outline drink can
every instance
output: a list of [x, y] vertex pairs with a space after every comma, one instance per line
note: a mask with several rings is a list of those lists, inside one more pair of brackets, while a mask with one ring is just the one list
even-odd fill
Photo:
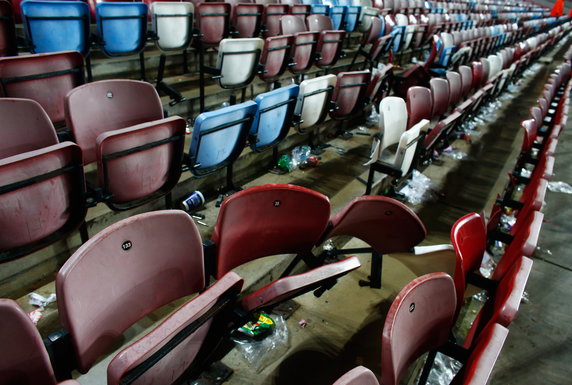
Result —
[[197, 210], [203, 206], [205, 202], [204, 196], [199, 190], [195, 191], [182, 201], [181, 204], [184, 209], [191, 212]]

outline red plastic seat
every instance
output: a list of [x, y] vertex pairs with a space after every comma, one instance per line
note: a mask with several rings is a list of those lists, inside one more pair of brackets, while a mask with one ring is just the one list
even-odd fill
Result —
[[85, 165], [97, 161], [99, 182], [104, 191], [104, 201], [112, 208], [118, 210], [129, 209], [166, 194], [175, 186], [180, 176], [186, 123], [182, 118], [176, 116], [163, 119], [163, 108], [159, 97], [154, 87], [148, 83], [130, 80], [107, 80], [87, 84], [75, 89], [66, 96], [67, 126], [71, 129], [76, 141], [83, 151]]
[[406, 99], [408, 115], [408, 121], [407, 128], [410, 128], [423, 119], [431, 120], [432, 114], [432, 105], [433, 103], [431, 90], [428, 87], [414, 86], [407, 89], [407, 99]]
[[482, 62], [478, 61], [474, 61], [471, 63], [472, 73], [472, 89], [475, 91], [483, 85], [486, 80], [486, 76], [483, 75], [483, 71]]
[[14, 17], [12, 11], [12, 6], [9, 0], [1, 0], [0, 3], [0, 57], [17, 55], [17, 49]]
[[385, 385], [397, 385], [410, 364], [424, 353], [436, 349], [447, 342], [454, 319], [456, 299], [453, 281], [451, 277], [445, 273], [433, 273], [416, 278], [402, 289], [395, 298], [386, 317], [383, 331], [381, 352], [382, 362], [381, 383]]
[[[389, 45], [393, 37], [392, 35], [388, 35], [381, 37], [380, 36], [382, 28], [382, 20], [378, 17], [370, 17], [371, 23], [369, 30], [363, 34], [360, 44], [349, 68], [351, 69], [356, 61], [359, 55], [365, 56], [365, 67], [372, 67], [376, 64], [383, 53], [389, 50]], [[365, 50], [365, 46], [372, 44], [369, 50]]]
[[[148, 314], [176, 299], [205, 290], [205, 279], [202, 243], [198, 230], [189, 215], [179, 210], [164, 210], [135, 215], [111, 225], [96, 235], [74, 253], [58, 273], [56, 280], [59, 316], [65, 329], [70, 333], [74, 353], [79, 371], [85, 374], [96, 361], [125, 330]], [[141, 363], [169, 341], [171, 336], [209, 310], [218, 299], [230, 292], [241, 291], [242, 280], [234, 273], [222, 278], [208, 290], [189, 301], [150, 333], [116, 355], [108, 367], [108, 384], [117, 384], [126, 373]], [[203, 343], [210, 324], [208, 320], [197, 331], [186, 338], [162, 360], [145, 372], [139, 381], [145, 383], [170, 383], [179, 377], [192, 361]]]
[[449, 88], [450, 92], [449, 103], [450, 107], [453, 108], [460, 102], [462, 95], [462, 83], [461, 76], [458, 72], [452, 71], [447, 71], [446, 76], [449, 83]]
[[281, 27], [281, 18], [289, 14], [289, 4], [265, 4], [265, 8], [263, 18], [263, 26], [264, 24], [263, 33], [263, 37], [276, 36], [280, 35]]
[[84, 197], [85, 193], [81, 148], [70, 142], [66, 142], [0, 159], [0, 225], [3, 230], [0, 234], [0, 261], [4, 262], [21, 257], [63, 238], [83, 224], [86, 212]]
[[[327, 197], [309, 189], [292, 185], [262, 185], [237, 192], [223, 201], [211, 239], [216, 246], [216, 259], [214, 276], [219, 277], [234, 268], [247, 262], [263, 257], [281, 254], [300, 254], [309, 253], [326, 229], [331, 206]], [[248, 311], [272, 304], [339, 276], [359, 267], [359, 261], [354, 256], [337, 263], [326, 265], [297, 276], [289, 276], [276, 281], [244, 298], [241, 305]]]
[[202, 2], [195, 5], [195, 10], [196, 26], [201, 36], [195, 40], [195, 44], [199, 42], [202, 46], [202, 48], [205, 48], [218, 45], [222, 39], [228, 37], [229, 33], [231, 8], [231, 4], [222, 2]]
[[320, 33], [316, 49], [318, 58], [317, 58], [315, 63], [319, 68], [328, 69], [335, 65], [341, 54], [342, 46], [346, 32], [341, 30], [333, 30], [332, 20], [328, 16], [322, 15], [311, 15], [306, 18], [306, 22], [309, 31]]
[[486, 385], [506, 339], [509, 331], [506, 327], [498, 324], [492, 324], [481, 333], [462, 368], [455, 376], [450, 385]]
[[292, 4], [294, 3], [290, 4], [290, 14], [294, 15], [298, 17], [303, 21], [311, 14], [311, 5], [305, 4]]
[[244, 38], [257, 37], [260, 32], [264, 7], [262, 4], [256, 4], [237, 2], [233, 4], [231, 23], [235, 31], [234, 36], [240, 38]]
[[59, 143], [55, 130], [49, 117], [39, 104], [35, 101], [28, 99], [6, 98], [0, 98], [0, 116], [2, 116], [0, 123], [0, 159], [47, 147]]
[[337, 81], [332, 94], [331, 102], [333, 106], [330, 116], [334, 119], [347, 119], [363, 109], [367, 102], [367, 89], [370, 83], [371, 73], [368, 71], [355, 71], [351, 72], [342, 72], [337, 75]]
[[362, 366], [358, 366], [345, 374], [336, 381], [333, 385], [379, 385], [379, 383], [372, 371]]
[[447, 112], [449, 108], [449, 97], [450, 93], [449, 88], [449, 84], [446, 79], [438, 78], [432, 78], [430, 81], [430, 87], [432, 95], [433, 104], [432, 113], [433, 118], [439, 118]]
[[425, 226], [414, 212], [402, 203], [394, 199], [386, 197], [373, 195], [366, 195], [355, 198], [336, 215], [331, 218], [327, 231], [320, 240], [324, 241], [335, 236], [344, 235], [355, 237], [367, 243], [374, 251], [370, 286], [376, 288], [381, 287], [381, 267], [383, 255], [398, 252], [409, 252], [425, 238], [426, 234]]
[[[10, 299], [0, 299], [0, 339], [2, 343], [0, 347], [0, 383], [5, 384], [34, 385], [58, 385], [53, 371], [48, 354], [45, 348], [41, 337], [36, 327], [31, 321], [29, 317], [16, 302]], [[65, 385], [80, 385], [76, 380], [67, 380], [58, 384]]]
[[285, 15], [280, 20], [281, 33], [284, 35], [293, 35], [291, 46], [291, 51], [290, 55], [292, 59], [288, 69], [295, 74], [300, 74], [309, 70], [312, 66], [315, 59], [318, 40], [321, 35], [317, 32], [307, 32], [307, 31], [304, 21], [298, 17], [293, 15]]
[[278, 80], [281, 75], [285, 72], [290, 58], [291, 42], [294, 36], [288, 35], [281, 36], [269, 37], [265, 39], [264, 47], [261, 54], [260, 63], [264, 69], [259, 75], [261, 79], [267, 82], [272, 82]]
[[74, 88], [85, 82], [83, 57], [78, 51], [63, 52], [31, 55], [14, 57], [0, 58], [0, 97], [25, 98], [36, 100], [47, 113], [53, 123], [63, 122], [65, 118], [64, 109], [64, 102], [66, 94]]

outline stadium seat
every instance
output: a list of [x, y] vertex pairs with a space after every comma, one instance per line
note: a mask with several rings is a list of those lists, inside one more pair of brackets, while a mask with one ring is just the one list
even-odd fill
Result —
[[260, 58], [260, 66], [259, 77], [266, 82], [276, 84], [290, 63], [291, 44], [294, 38], [292, 35], [281, 35], [283, 36], [267, 37], [264, 41], [264, 46]]
[[14, 16], [12, 10], [12, 6], [9, 0], [0, 0], [0, 57], [11, 56], [17, 55], [17, 48], [15, 26]]
[[2, 343], [0, 350], [0, 382], [7, 384], [36, 385], [79, 385], [79, 381], [71, 380], [57, 382], [46, 350], [41, 337], [34, 324], [16, 302], [10, 299], [0, 299], [0, 339]]
[[[282, 254], [308, 254], [326, 229], [330, 212], [330, 204], [327, 197], [309, 189], [293, 185], [281, 185], [273, 184], [253, 187], [234, 194], [223, 201], [211, 240], [215, 244], [216, 255], [213, 275], [218, 278], [234, 268], [252, 260], [264, 257]], [[283, 276], [264, 287], [241, 299], [242, 308], [248, 312], [272, 305], [309, 290], [331, 287], [337, 278], [359, 267], [360, 263], [356, 257], [350, 257], [338, 262], [324, 265], [302, 274], [291, 276]]]
[[167, 207], [170, 203], [170, 192], [179, 180], [183, 157], [184, 137], [186, 126], [185, 120], [176, 116], [163, 119], [163, 108], [155, 88], [148, 83], [131, 80], [104, 80], [77, 87], [66, 96], [66, 121], [83, 153], [85, 165], [97, 162], [98, 178], [98, 187], [93, 190], [95, 202], [104, 202], [114, 210], [127, 210], [162, 196], [166, 197]]
[[362, 111], [367, 103], [367, 89], [371, 80], [371, 73], [368, 71], [355, 71], [351, 72], [338, 72], [336, 84], [332, 93], [330, 117], [337, 120], [347, 119]]
[[362, 366], [358, 366], [345, 374], [336, 381], [333, 385], [379, 385], [379, 383], [372, 371]]
[[[155, 383], [171, 383], [178, 379], [193, 361], [206, 338], [213, 318], [220, 309], [216, 301], [223, 299], [233, 305], [242, 286], [242, 279], [233, 273], [226, 275], [206, 290], [202, 244], [198, 229], [189, 215], [179, 210], [164, 210], [135, 215], [111, 225], [97, 234], [73, 254], [60, 270], [56, 279], [59, 317], [70, 338], [77, 368], [82, 373], [88, 372], [95, 362], [122, 334], [125, 330], [145, 316], [172, 301], [194, 293], [202, 293], [187, 302], [173, 314], [148, 334], [117, 354], [107, 366], [108, 384], [116, 385], [134, 377], [140, 382]], [[163, 348], [175, 341], [180, 343], [168, 352]], [[72, 357], [67, 357], [67, 364], [73, 362]], [[91, 303], [88, 309], [83, 305], [87, 302]], [[101, 285], [102, 276], [107, 284]], [[192, 330], [181, 331], [186, 326]]]
[[263, 37], [267, 37], [276, 36], [280, 35], [281, 27], [281, 18], [289, 14], [289, 4], [265, 4], [265, 8], [263, 16], [263, 27], [262, 31]]
[[408, 88], [406, 102], [408, 118], [407, 128], [409, 129], [423, 119], [431, 120], [432, 116], [432, 94], [430, 89], [426, 87], [416, 86]]
[[258, 37], [260, 33], [264, 8], [263, 4], [245, 3], [237, 1], [236, 2], [232, 2], [233, 6], [231, 18], [231, 26], [233, 30], [229, 33], [234, 37], [243, 38], [249, 38]]
[[321, 15], [311, 15], [306, 18], [306, 23], [309, 31], [320, 33], [316, 49], [317, 58], [315, 63], [319, 68], [327, 70], [331, 68], [336, 64], [342, 53], [342, 46], [345, 36], [345, 31], [335, 29], [331, 19], [329, 17]]
[[83, 55], [74, 51], [63, 52], [0, 58], [0, 96], [14, 98], [26, 98], [36, 100], [47, 113], [54, 125], [65, 121], [64, 104], [66, 94], [74, 88], [85, 82]]

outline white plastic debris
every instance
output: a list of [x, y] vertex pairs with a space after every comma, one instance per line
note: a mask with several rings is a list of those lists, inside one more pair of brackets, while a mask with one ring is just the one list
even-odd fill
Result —
[[550, 181], [552, 182], [548, 182], [548, 189], [553, 192], [558, 192], [568, 194], [572, 194], [572, 186], [567, 183], [560, 181]]
[[412, 177], [400, 191], [400, 192], [405, 198], [407, 202], [416, 205], [424, 202], [436, 200], [438, 195], [434, 192], [436, 187], [430, 179], [418, 171], [414, 169]]
[[54, 293], [50, 294], [50, 296], [46, 297], [36, 293], [29, 293], [28, 295], [30, 299], [28, 304], [42, 308], [44, 308], [51, 303], [55, 302], [56, 300], [56, 294]]

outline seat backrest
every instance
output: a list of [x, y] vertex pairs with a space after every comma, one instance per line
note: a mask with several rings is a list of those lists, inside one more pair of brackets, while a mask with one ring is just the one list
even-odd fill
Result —
[[322, 194], [309, 189], [293, 185], [280, 185], [276, 184], [253, 187], [234, 194], [224, 200], [211, 238], [217, 247], [216, 269], [215, 276], [219, 278], [235, 267], [257, 258], [280, 254], [308, 252], [316, 244], [326, 228], [330, 212], [330, 204], [328, 198]]
[[209, 46], [218, 45], [220, 41], [228, 36], [229, 32], [231, 8], [231, 4], [220, 2], [213, 3], [201, 2], [195, 8], [195, 23], [201, 34], [200, 41], [203, 45]]
[[362, 366], [359, 366], [346, 373], [336, 381], [333, 385], [380, 385], [376, 377], [372, 371]]
[[9, 56], [15, 56], [17, 53], [17, 47], [14, 17], [10, 1], [6, 0], [0, 0], [0, 57]]
[[65, 99], [66, 119], [67, 127], [71, 129], [76, 142], [82, 149], [84, 156], [84, 164], [90, 164], [96, 160], [96, 147], [97, 139], [102, 133], [124, 128], [143, 123], [161, 119], [163, 115], [163, 108], [158, 93], [151, 84], [145, 82], [132, 80], [103, 80], [80, 86], [69, 92]]
[[315, 32], [300, 32], [293, 35], [291, 56], [294, 62], [288, 67], [291, 72], [296, 74], [305, 72], [311, 68], [315, 58], [315, 54], [319, 37], [319, 33]]
[[430, 81], [430, 90], [431, 88], [433, 102], [432, 115], [435, 119], [439, 117], [446, 113], [449, 107], [449, 101], [450, 97], [449, 84], [447, 79], [439, 78], [432, 78]]
[[432, 119], [432, 105], [433, 103], [431, 91], [428, 87], [414, 86], [407, 89], [407, 98], [406, 102], [408, 115], [408, 119], [407, 128], [410, 128], [423, 119]]
[[47, 114], [37, 102], [29, 99], [4, 98], [0, 98], [0, 116], [2, 116], [0, 123], [0, 159], [47, 147], [58, 143], [58, 139], [54, 128]]
[[264, 41], [264, 45], [259, 62], [264, 66], [264, 70], [259, 74], [260, 78], [268, 82], [273, 81], [283, 74], [286, 69], [290, 57], [291, 47], [293, 36], [289, 35], [282, 35], [284, 36], [267, 37]]
[[179, 210], [164, 210], [135, 215], [111, 225], [94, 236], [74, 253], [59, 271], [56, 280], [56, 291], [58, 299], [58, 313], [62, 323], [71, 336], [79, 370], [84, 374], [97, 359], [125, 330], [144, 316], [175, 299], [203, 290], [205, 285], [203, 254], [201, 239], [195, 224], [189, 215]]
[[406, 103], [402, 98], [391, 96], [385, 98], [380, 102], [379, 111], [379, 128], [383, 133], [381, 147], [381, 152], [392, 145], [398, 143], [402, 133], [406, 131], [408, 117], [407, 112]]
[[182, 50], [189, 46], [192, 37], [192, 33], [194, 10], [193, 4], [188, 2], [153, 2], [151, 5], [151, 12], [153, 20], [153, 29], [157, 36], [156, 44], [159, 49], [163, 51], [173, 51]]
[[[332, 28], [329, 29], [339, 30], [342, 29], [343, 24], [344, 25], [347, 14], [347, 9], [345, 6], [335, 5], [331, 5], [329, 9], [329, 13], [328, 15], [330, 20], [332, 24]], [[322, 16], [324, 15], [319, 15]]]
[[486, 81], [486, 78], [483, 73], [483, 65], [481, 61], [473, 61], [471, 64], [473, 77], [472, 78], [472, 86], [473, 90], [476, 90], [482, 86], [484, 77]]
[[332, 20], [328, 16], [322, 15], [314, 15], [307, 16], [306, 23], [309, 31], [313, 31], [317, 32], [333, 30]]
[[454, 107], [459, 103], [461, 99], [462, 88], [461, 77], [459, 73], [454, 71], [447, 71], [446, 76], [449, 83], [450, 96], [449, 99], [449, 106]]
[[533, 119], [534, 119], [536, 123], [539, 127], [543, 125], [543, 122], [544, 118], [541, 111], [540, 107], [536, 106], [530, 108], [530, 114], [532, 118]]
[[0, 58], [0, 96], [4, 97], [33, 99], [41, 105], [48, 115], [53, 123], [65, 121], [64, 106], [65, 97], [69, 91], [85, 82], [83, 57], [78, 51], [63, 52], [12, 57]]
[[457, 315], [463, 302], [466, 285], [467, 276], [471, 273], [475, 271], [480, 267], [485, 251], [487, 239], [487, 231], [482, 217], [476, 213], [470, 213], [457, 220], [452, 227], [450, 235], [452, 244], [454, 248], [456, 256], [456, 264], [454, 278], [458, 304], [457, 305]]
[[372, 43], [381, 36], [382, 30], [382, 19], [378, 17], [369, 17], [370, 25], [369, 29], [364, 33], [361, 41], [361, 45], [364, 45]]
[[[276, 36], [280, 35], [281, 27], [281, 18], [289, 14], [289, 4], [265, 4], [265, 11], [263, 17], [263, 23], [265, 27], [264, 37], [272, 36]], [[299, 16], [293, 16], [297, 18]]]
[[461, 93], [463, 98], [467, 98], [470, 95], [472, 86], [472, 78], [473, 76], [471, 67], [464, 65], [462, 65], [458, 67], [458, 71], [461, 77], [462, 90]]
[[182, 166], [186, 125], [186, 121], [177, 115], [163, 119], [144, 123], [121, 129], [105, 132], [99, 135], [96, 139], [99, 186], [103, 188], [104, 195], [112, 197], [105, 202], [114, 210], [126, 210], [144, 204], [169, 192], [177, 183], [180, 177]]
[[535, 141], [537, 137], [538, 131], [538, 125], [535, 119], [527, 119], [521, 122], [521, 126], [523, 130], [523, 140], [521, 148], [521, 154], [529, 154]]
[[[329, 68], [335, 65], [341, 54], [342, 45], [345, 37], [345, 31], [339, 30], [335, 31], [325, 30], [321, 32], [316, 49], [319, 57], [316, 61], [316, 65], [321, 68]], [[321, 16], [319, 15], [312, 15], [308, 17], [317, 16]]]
[[89, 5], [82, 1], [27, 1], [21, 3], [21, 10], [27, 36], [32, 45], [32, 53], [45, 53], [71, 50], [80, 52], [85, 55], [89, 54], [90, 44]]
[[264, 40], [257, 38], [238, 38], [234, 39], [223, 39], [219, 45], [216, 67], [220, 70], [221, 76], [218, 81], [220, 86], [224, 88], [241, 88], [249, 84], [255, 76], [257, 72], [257, 67], [262, 50], [264, 46]]
[[450, 385], [486, 385], [488, 381], [508, 334], [509, 330], [498, 324], [492, 324], [484, 330], [479, 336], [474, 347], [472, 348], [468, 358], [460, 370], [455, 376]]
[[0, 339], [2, 343], [0, 347], [0, 370], [2, 383], [8, 384], [35, 385], [56, 385], [56, 380], [53, 372], [48, 354], [45, 348], [41, 337], [37, 329], [28, 316], [14, 300], [1, 298], [0, 303]]
[[376, 251], [381, 254], [386, 254], [396, 252], [407, 252], [420, 243], [426, 236], [426, 229], [417, 215], [404, 204], [394, 199], [382, 196], [369, 195], [354, 198], [349, 204], [336, 215], [330, 219], [330, 225], [329, 230], [322, 239], [325, 240], [337, 235], [348, 235], [358, 238], [367, 243]]
[[244, 147], [257, 110], [257, 105], [253, 100], [243, 103], [200, 114], [195, 120], [189, 153], [191, 170], [194, 175], [203, 176], [225, 167], [237, 159]]
[[481, 86], [485, 85], [489, 79], [489, 75], [491, 68], [490, 63], [488, 59], [483, 57], [480, 60], [482, 67], [482, 71]]
[[[402, 134], [396, 151], [395, 166], [400, 168], [402, 176], [407, 176], [412, 167], [418, 147], [422, 144], [420, 137], [421, 133], [427, 131], [430, 121], [426, 119], [423, 119], [410, 128]], [[414, 144], [417, 139], [418, 142]]]
[[337, 79], [336, 75], [325, 75], [316, 78], [305, 80], [301, 82], [298, 100], [296, 107], [295, 114], [300, 117], [299, 130], [312, 127], [323, 119], [327, 110], [329, 100]]
[[98, 36], [103, 43], [100, 47], [104, 54], [110, 57], [125, 56], [139, 54], [145, 47], [146, 41], [148, 8], [147, 4], [140, 2], [101, 2], [96, 5], [97, 28]]
[[236, 37], [241, 38], [250, 38], [258, 36], [260, 31], [264, 6], [261, 4], [240, 3], [233, 5], [233, 13], [231, 23], [235, 29], [237, 34]]
[[251, 138], [251, 148], [255, 151], [263, 151], [280, 143], [287, 135], [291, 126], [293, 115], [299, 92], [299, 86], [295, 84], [283, 87], [258, 95], [255, 100], [258, 107], [255, 118], [250, 131]]
[[385, 385], [394, 385], [398, 384], [408, 366], [421, 355], [444, 344], [450, 334], [455, 312], [456, 299], [453, 281], [451, 277], [445, 273], [431, 273], [420, 277], [413, 280], [400, 291], [394, 300], [390, 308], [385, 321], [382, 338], [382, 364], [381, 383]]
[[0, 261], [4, 262], [23, 256], [60, 239], [79, 227], [85, 218], [86, 210], [84, 198], [85, 188], [82, 163], [82, 156], [80, 148], [71, 142], [65, 142], [40, 149], [9, 157], [0, 160], [0, 222]]
[[302, 20], [298, 17], [293, 15], [284, 15], [280, 20], [281, 30], [283, 35], [291, 35], [295, 34], [299, 32], [303, 32], [307, 31], [307, 29], [304, 20]]
[[290, 12], [291, 14], [296, 16], [301, 19], [304, 23], [306, 17], [311, 14], [311, 5], [307, 4], [291, 4], [290, 7]]
[[371, 72], [367, 71], [340, 72], [337, 76], [337, 81], [332, 96], [332, 101], [335, 105], [334, 109], [329, 115], [335, 119], [342, 119], [350, 117], [353, 114], [362, 110], [366, 103], [367, 89], [369, 85], [371, 77]]

